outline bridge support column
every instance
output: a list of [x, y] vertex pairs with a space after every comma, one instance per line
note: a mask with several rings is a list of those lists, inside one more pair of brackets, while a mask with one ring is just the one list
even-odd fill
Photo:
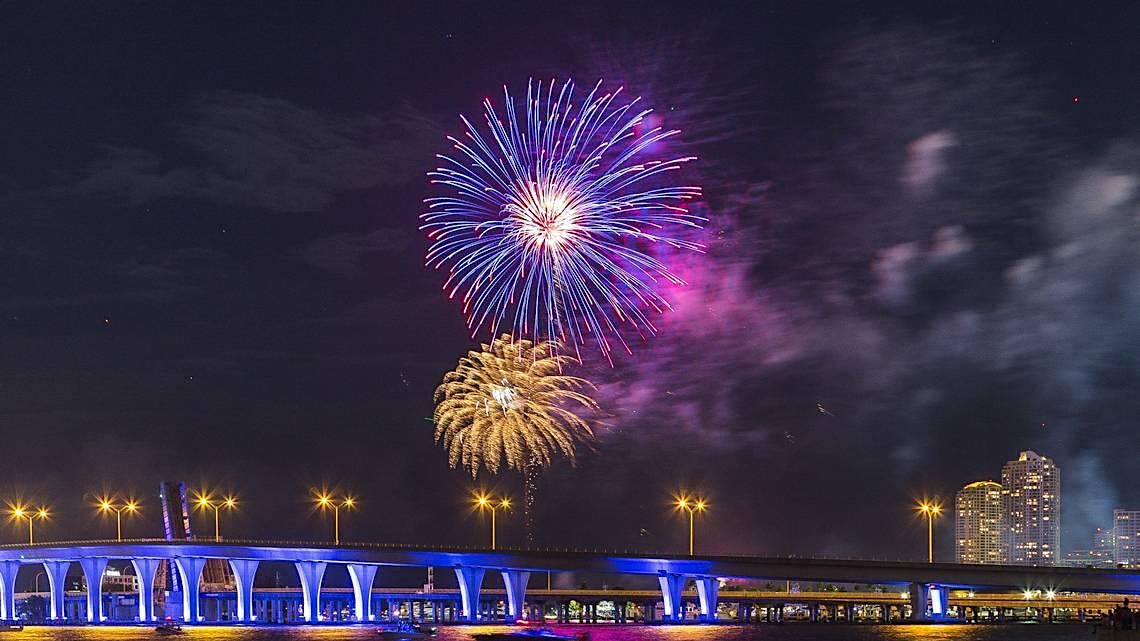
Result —
[[664, 608], [664, 619], [670, 621], [678, 621], [683, 620], [684, 614], [683, 605], [681, 596], [685, 581], [685, 577], [678, 575], [662, 575], [658, 577], [662, 592]]
[[104, 621], [103, 605], [101, 587], [102, 582], [108, 562], [106, 558], [85, 558], [79, 560], [87, 585], [87, 621], [91, 623], [100, 623]]
[[319, 621], [320, 605], [320, 592], [323, 575], [327, 566], [326, 562], [304, 561], [299, 561], [295, 563], [302, 585], [305, 622], [314, 623]]
[[183, 621], [187, 623], [197, 623], [201, 621], [201, 616], [199, 610], [199, 594], [202, 572], [208, 559], [195, 557], [178, 557], [173, 560], [182, 580]]
[[19, 561], [0, 561], [0, 620], [16, 620], [15, 605], [15, 582], [20, 565]]
[[501, 572], [507, 595], [507, 607], [506, 618], [507, 622], [513, 622], [522, 617], [525, 598], [525, 592], [530, 574], [530, 572], [505, 570]]
[[[136, 574], [139, 586], [138, 603], [138, 621], [143, 622], [151, 622], [156, 619], [154, 609], [154, 584], [157, 570], [162, 560], [157, 559], [149, 559], [140, 558], [131, 560]], [[66, 575], [66, 567], [62, 572]]]
[[231, 559], [229, 562], [234, 576], [237, 600], [237, 621], [247, 623], [256, 620], [253, 607], [253, 591], [256, 572], [260, 561], [244, 559]]
[[701, 617], [702, 621], [715, 621], [717, 617], [718, 596], [719, 582], [718, 578], [706, 578], [697, 578], [696, 583], [700, 603]]
[[71, 561], [45, 561], [43, 564], [49, 585], [50, 599], [49, 619], [53, 621], [63, 621], [66, 617], [64, 606], [66, 576], [71, 566]]
[[358, 622], [367, 622], [373, 620], [372, 601], [372, 591], [375, 579], [379, 566], [363, 564], [348, 564], [347, 568], [353, 587], [355, 606], [355, 617]]
[[455, 570], [459, 585], [462, 603], [462, 612], [461, 619], [471, 623], [478, 621], [479, 603], [479, 593], [485, 572], [484, 568], [457, 567]]
[[929, 585], [922, 583], [915, 583], [910, 585], [910, 601], [912, 609], [911, 619], [924, 621], [931, 619], [927, 611], [930, 596], [929, 589]]

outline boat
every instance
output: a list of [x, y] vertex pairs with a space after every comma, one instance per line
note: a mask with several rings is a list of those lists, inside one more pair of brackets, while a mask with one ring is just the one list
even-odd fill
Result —
[[557, 632], [548, 628], [527, 628], [527, 629], [508, 632], [497, 632], [475, 635], [476, 639], [483, 641], [504, 641], [532, 639], [545, 639], [561, 641], [587, 641], [589, 637], [587, 632], [582, 632], [575, 634], [566, 634]]
[[184, 634], [182, 627], [173, 621], [165, 622], [155, 627], [155, 631], [161, 635], [177, 635]]
[[22, 631], [24, 628], [23, 624], [12, 622], [0, 622], [0, 632], [15, 632]]
[[389, 641], [409, 641], [432, 638], [436, 633], [436, 627], [426, 627], [410, 621], [399, 621], [399, 622], [379, 627], [377, 631], [379, 638]]

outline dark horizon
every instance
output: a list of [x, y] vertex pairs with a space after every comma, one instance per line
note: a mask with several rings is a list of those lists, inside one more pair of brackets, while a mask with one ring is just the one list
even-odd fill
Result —
[[[124, 522], [125, 536], [160, 535], [159, 481], [237, 494], [242, 509], [222, 516], [222, 535], [241, 538], [327, 538], [331, 524], [313, 513], [312, 487], [353, 493], [361, 506], [342, 521], [346, 540], [479, 544], [487, 531], [470, 506], [470, 491], [480, 487], [522, 498], [520, 474], [478, 475], [448, 468], [446, 453], [432, 441], [432, 391], [463, 354], [492, 338], [484, 327], [471, 339], [458, 306], [441, 292], [442, 274], [423, 266], [428, 241], [418, 229], [436, 155], [505, 83], [518, 95], [530, 77], [621, 83], [678, 128], [704, 193], [706, 255], [685, 255], [676, 268], [689, 281], [653, 336], [609, 364], [590, 351], [575, 372], [599, 384], [599, 440], [574, 468], [558, 462], [539, 479], [538, 545], [683, 551], [688, 530], [670, 507], [670, 493], [684, 488], [707, 496], [712, 507], [698, 525], [698, 546], [711, 553], [924, 559], [926, 527], [913, 513], [914, 499], [937, 496], [948, 507], [963, 484], [999, 477], [1002, 464], [1028, 449], [1052, 457], [1062, 471], [1062, 550], [1089, 547], [1093, 527], [1109, 523], [1112, 508], [1140, 508], [1128, 453], [1140, 447], [1133, 417], [1140, 408], [1140, 218], [1136, 9], [1089, 10], [1076, 19], [1069, 5], [927, 6], [888, 1], [875, 7], [760, 4], [744, 11], [664, 4], [569, 8], [559, 14], [482, 5], [391, 9], [361, 2], [327, 13], [301, 6], [131, 4], [79, 7], [50, 3], [9, 9], [0, 50], [6, 144], [0, 162], [4, 312], [0, 319], [1, 499], [51, 505], [54, 520], [36, 530], [45, 540], [112, 536], [115, 528], [90, 505], [97, 493], [127, 493], [142, 500], [142, 517]], [[953, 519], [944, 518], [935, 534], [939, 559], [952, 559]], [[501, 541], [522, 541], [520, 514], [499, 520]], [[0, 541], [20, 542], [25, 525], [8, 524]]]

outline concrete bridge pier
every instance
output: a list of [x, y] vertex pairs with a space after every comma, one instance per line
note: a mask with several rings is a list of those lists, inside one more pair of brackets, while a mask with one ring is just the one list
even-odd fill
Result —
[[174, 563], [182, 580], [182, 594], [183, 608], [182, 613], [183, 621], [189, 623], [197, 623], [201, 621], [199, 606], [199, 590], [203, 569], [208, 559], [197, 557], [175, 557]]
[[507, 596], [506, 622], [516, 622], [522, 615], [526, 589], [530, 574], [529, 572], [504, 570], [501, 572]]
[[43, 564], [49, 585], [50, 599], [49, 619], [53, 621], [61, 621], [66, 619], [64, 607], [66, 577], [71, 565], [71, 561], [45, 561]]
[[682, 598], [682, 593], [685, 581], [685, 576], [673, 574], [663, 574], [658, 577], [662, 592], [664, 609], [664, 619], [668, 621], [683, 621], [684, 613]]
[[297, 561], [295, 564], [302, 586], [304, 614], [304, 620], [309, 623], [315, 623], [319, 621], [320, 607], [320, 593], [323, 576], [328, 563], [315, 561]]
[[[151, 622], [156, 619], [154, 609], [154, 584], [157, 570], [161, 562], [160, 559], [138, 558], [131, 561], [136, 573], [139, 586], [138, 605], [138, 621], [143, 622]], [[67, 571], [65, 567], [60, 578], [61, 585]], [[50, 578], [51, 569], [48, 573]], [[54, 590], [54, 583], [51, 588]]]
[[109, 560], [105, 558], [84, 558], [79, 561], [87, 586], [87, 622], [92, 623], [102, 623], [106, 618], [103, 610], [102, 587], [102, 580]]
[[0, 620], [16, 620], [15, 605], [15, 581], [21, 562], [9, 560], [0, 562]]
[[718, 598], [719, 580], [715, 578], [704, 577], [696, 579], [696, 585], [700, 603], [701, 621], [715, 621], [717, 618]]
[[229, 562], [234, 576], [237, 601], [237, 618], [239, 622], [247, 623], [256, 620], [253, 607], [253, 592], [255, 577], [259, 563], [255, 560], [231, 559]]
[[922, 583], [912, 583], [909, 588], [910, 596], [910, 603], [912, 608], [911, 617], [912, 620], [923, 621], [931, 620], [927, 608], [930, 598], [929, 585]]
[[456, 567], [455, 570], [459, 585], [462, 604], [461, 620], [473, 623], [478, 621], [479, 595], [485, 572], [484, 568]]
[[374, 617], [372, 610], [372, 591], [375, 579], [379, 566], [364, 564], [348, 564], [347, 568], [352, 582], [355, 603], [354, 608], [355, 617], [358, 622], [365, 622], [372, 621]]

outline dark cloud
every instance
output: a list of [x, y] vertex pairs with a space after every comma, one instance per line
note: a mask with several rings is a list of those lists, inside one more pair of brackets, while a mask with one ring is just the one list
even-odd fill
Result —
[[[606, 407], [616, 414], [612, 448], [632, 447], [637, 434], [649, 432], [659, 439], [645, 457], [684, 441], [685, 449], [716, 487], [754, 487], [778, 513], [792, 513], [808, 501], [843, 522], [899, 518], [913, 494], [934, 490], [946, 498], [968, 481], [997, 477], [1004, 461], [1031, 447], [1058, 459], [1065, 475], [1065, 541], [1076, 542], [1140, 495], [1122, 468], [1110, 465], [1121, 442], [1133, 443], [1134, 389], [1140, 382], [1140, 272], [1137, 189], [1140, 165], [1129, 145], [1083, 167], [1059, 162], [1064, 149], [1037, 105], [1038, 93], [1012, 57], [977, 51], [957, 37], [906, 28], [854, 35], [821, 75], [822, 93], [830, 96], [828, 136], [746, 188], [712, 179], [705, 189], [724, 198], [706, 231], [707, 255], [686, 257], [677, 270], [691, 285], [674, 293], [675, 310], [660, 318], [661, 335], [644, 343], [614, 369], [593, 367]], [[842, 538], [798, 530], [798, 550], [852, 550]], [[838, 502], [837, 478], [859, 479], [859, 492], [875, 501]], [[715, 463], [743, 449], [756, 463], [753, 469]], [[765, 527], [758, 520], [742, 530]]]
[[365, 234], [338, 233], [317, 240], [301, 251], [301, 258], [309, 264], [322, 270], [339, 275], [349, 277], [358, 275], [362, 272], [364, 258], [375, 255], [389, 255], [399, 253], [407, 249], [411, 239], [411, 233], [406, 230], [385, 228]]
[[382, 115], [329, 116], [284, 100], [237, 92], [207, 93], [197, 100], [186, 123], [170, 147], [161, 150], [109, 147], [106, 157], [93, 164], [88, 175], [74, 185], [53, 190], [55, 196], [108, 194], [123, 197], [134, 206], [165, 198], [189, 198], [291, 213], [316, 212], [327, 208], [339, 193], [407, 183], [422, 174], [424, 160], [438, 144], [438, 130], [428, 121], [407, 111]]

